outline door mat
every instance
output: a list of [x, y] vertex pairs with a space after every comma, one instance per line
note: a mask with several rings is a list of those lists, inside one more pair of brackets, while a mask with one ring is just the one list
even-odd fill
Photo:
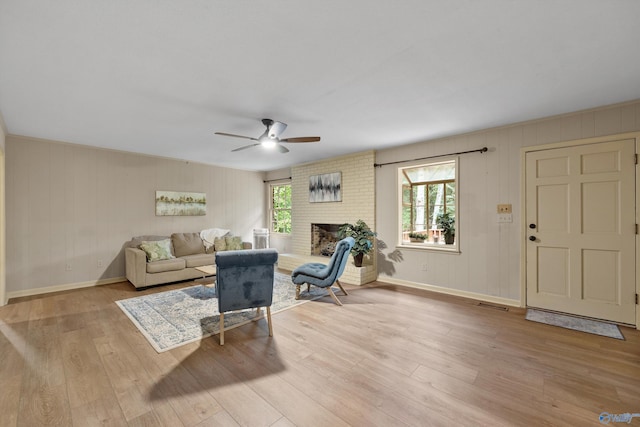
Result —
[[533, 309], [527, 309], [526, 320], [537, 322], [588, 333], [618, 339], [625, 340], [617, 325], [599, 321], [574, 316], [570, 315], [544, 311]]

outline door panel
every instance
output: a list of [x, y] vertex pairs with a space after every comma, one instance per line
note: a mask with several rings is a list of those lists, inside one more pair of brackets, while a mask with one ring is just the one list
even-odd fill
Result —
[[550, 248], [539, 246], [537, 247], [538, 257], [538, 263], [543, 267], [538, 269], [539, 274], [538, 281], [538, 293], [541, 294], [566, 297], [569, 297], [569, 253], [568, 248]]
[[534, 228], [529, 229], [527, 244], [526, 257], [527, 305], [635, 325], [635, 141], [630, 139], [538, 151], [526, 153], [525, 169], [526, 189], [525, 200], [527, 224], [533, 224]]
[[554, 209], [538, 209], [536, 225], [539, 232], [569, 233], [569, 218], [568, 193], [569, 189], [567, 184], [558, 184], [556, 185], [540, 185], [537, 189], [537, 203], [539, 207], [552, 206]]

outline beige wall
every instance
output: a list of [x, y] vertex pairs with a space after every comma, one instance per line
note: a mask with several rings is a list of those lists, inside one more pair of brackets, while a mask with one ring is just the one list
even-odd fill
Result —
[[6, 294], [6, 231], [5, 208], [5, 151], [7, 130], [2, 113], [0, 111], [0, 306], [5, 305], [7, 301]]
[[[520, 222], [520, 151], [522, 147], [640, 130], [640, 101], [520, 124], [380, 151], [376, 153], [376, 163], [382, 163], [476, 149], [487, 146], [490, 152], [482, 154], [475, 153], [460, 156], [460, 170], [459, 193], [460, 207], [458, 229], [461, 253], [455, 254], [396, 248], [398, 224], [396, 179], [397, 165], [384, 166], [376, 169], [376, 199], [377, 213], [376, 222], [379, 239], [388, 246], [381, 251], [378, 261], [379, 280], [411, 285], [425, 285], [446, 288], [454, 293], [489, 296], [499, 301], [518, 303], [520, 299], [520, 238], [522, 226]], [[509, 203], [513, 205], [513, 223], [498, 224], [496, 220], [496, 204]], [[421, 268], [426, 264], [426, 272]]]
[[[56, 142], [9, 136], [6, 145], [7, 166], [6, 170], [7, 230], [7, 289], [9, 297], [55, 289], [60, 286], [90, 284], [124, 276], [124, 260], [121, 248], [124, 242], [134, 236], [148, 234], [166, 235], [175, 232], [191, 232], [213, 227], [227, 228], [251, 242], [253, 228], [264, 227], [265, 210], [264, 173], [250, 172]], [[156, 190], [203, 192], [207, 194], [207, 215], [186, 217], [156, 217], [154, 202]]]

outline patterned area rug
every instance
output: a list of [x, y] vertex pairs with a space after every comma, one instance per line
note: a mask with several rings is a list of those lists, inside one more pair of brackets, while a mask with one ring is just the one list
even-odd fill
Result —
[[532, 309], [527, 309], [526, 318], [528, 320], [551, 325], [579, 331], [617, 339], [625, 340], [617, 325], [584, 318]]
[[[143, 334], [157, 352], [164, 352], [182, 345], [200, 340], [206, 337], [219, 333], [219, 316], [217, 300], [214, 287], [199, 285], [181, 289], [162, 292], [118, 301], [116, 303]], [[291, 281], [290, 276], [275, 272], [273, 303], [271, 307], [272, 315], [278, 312], [328, 295], [327, 290], [312, 286], [310, 292], [306, 292], [306, 286], [302, 286], [300, 300], [295, 300], [295, 286]], [[225, 313], [225, 331], [248, 323], [254, 319], [256, 309]], [[264, 316], [266, 310], [261, 310]]]

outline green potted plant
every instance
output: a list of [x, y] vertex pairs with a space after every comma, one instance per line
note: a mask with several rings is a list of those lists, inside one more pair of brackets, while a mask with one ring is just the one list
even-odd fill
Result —
[[436, 221], [444, 236], [445, 242], [447, 244], [453, 244], [455, 237], [455, 218], [453, 214], [447, 213], [443, 213], [437, 215]]
[[354, 263], [357, 267], [361, 267], [362, 265], [363, 256], [371, 251], [373, 247], [373, 239], [377, 234], [376, 232], [372, 231], [366, 223], [362, 220], [358, 220], [355, 224], [345, 223], [340, 226], [338, 231], [338, 235], [341, 239], [347, 237], [354, 237], [355, 243], [351, 251], [354, 258]]
[[416, 242], [423, 243], [428, 237], [427, 235], [416, 232], [411, 232], [410, 231], [409, 236], [411, 242]]

